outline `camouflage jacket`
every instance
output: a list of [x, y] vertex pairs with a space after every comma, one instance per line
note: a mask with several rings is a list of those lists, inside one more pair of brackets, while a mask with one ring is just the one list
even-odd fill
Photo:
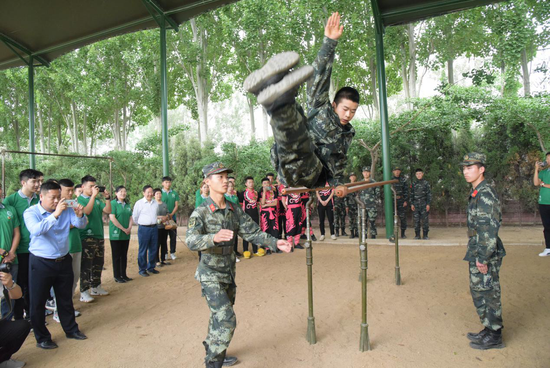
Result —
[[[367, 209], [370, 208], [376, 207], [376, 206], [380, 200], [380, 187], [373, 187], [360, 191], [359, 193], [360, 199], [364, 202]], [[371, 179], [367, 182], [372, 183], [376, 182], [375, 180]]]
[[308, 129], [311, 138], [316, 148], [316, 154], [327, 168], [333, 177], [343, 182], [344, 172], [347, 161], [347, 152], [352, 141], [355, 131], [351, 124], [342, 125], [338, 116], [335, 112], [329, 97], [330, 82], [335, 49], [338, 42], [327, 37], [324, 37], [322, 46], [313, 64], [314, 74], [308, 82], [307, 89], [307, 96], [308, 112], [307, 119]]
[[395, 177], [394, 175], [393, 180], [399, 180], [399, 182], [394, 184], [393, 185], [396, 192], [398, 202], [408, 202], [409, 200], [409, 187], [406, 180], [403, 176]]
[[357, 192], [353, 192], [355, 193], [350, 193], [345, 196], [347, 197], [344, 197], [347, 209], [348, 208], [353, 209], [357, 209], [357, 203], [355, 199], [357, 195]]
[[506, 253], [502, 242], [498, 236], [499, 229], [502, 219], [499, 199], [494, 189], [486, 181], [482, 181], [475, 189], [470, 192], [467, 214], [467, 222], [469, 239], [468, 244], [468, 249], [464, 260], [472, 262], [477, 261], [484, 264], [504, 257]]
[[[237, 235], [250, 242], [264, 246], [268, 246], [272, 251], [276, 250], [277, 239], [261, 231], [260, 227], [238, 206], [226, 200], [226, 209], [220, 209], [209, 196], [200, 206], [195, 209], [189, 219], [186, 240], [188, 248], [193, 251], [204, 251], [216, 247], [233, 247], [237, 239]], [[212, 281], [226, 283], [235, 283], [236, 263], [235, 252], [226, 255], [218, 254], [202, 253], [200, 261], [195, 274], [195, 278], [200, 281]], [[222, 229], [234, 230], [234, 237], [230, 242], [214, 243], [213, 237]]]
[[410, 195], [410, 200], [412, 204], [416, 206], [421, 205], [431, 205], [432, 196], [430, 184], [424, 179], [421, 180], [415, 180], [412, 184]]

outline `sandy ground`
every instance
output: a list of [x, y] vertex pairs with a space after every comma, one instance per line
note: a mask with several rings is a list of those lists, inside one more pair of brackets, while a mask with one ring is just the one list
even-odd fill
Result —
[[[550, 367], [550, 295], [548, 291], [550, 258], [537, 257], [541, 249], [542, 227], [511, 227], [502, 229], [501, 233], [508, 252], [501, 271], [506, 349], [483, 352], [471, 349], [465, 334], [481, 329], [469, 292], [467, 263], [462, 261], [465, 251], [464, 243], [465, 228], [439, 228], [430, 232], [431, 239], [422, 246], [407, 246], [412, 240], [402, 241], [401, 256], [402, 286], [395, 286], [394, 247], [382, 238], [369, 243], [368, 316], [371, 351], [359, 352], [361, 297], [358, 247], [356, 241], [314, 242], [314, 308], [318, 343], [311, 346], [305, 339], [308, 309], [305, 250], [240, 261], [237, 270], [238, 293], [235, 308], [239, 324], [228, 352], [239, 357], [239, 367]], [[59, 324], [48, 318], [50, 332], [60, 348], [48, 352], [37, 348], [32, 333], [14, 358], [24, 360], [31, 367], [203, 367], [204, 350], [201, 343], [206, 334], [209, 312], [193, 277], [198, 257], [178, 242], [178, 259], [160, 270], [160, 274], [145, 278], [138, 276], [136, 262], [137, 242], [131, 241], [129, 276], [135, 279], [127, 284], [114, 284], [109, 254], [104, 273], [104, 287], [112, 293], [89, 304], [74, 302], [83, 315], [76, 320], [89, 339], [85, 341], [67, 340]], [[111, 251], [106, 241], [107, 255]]]

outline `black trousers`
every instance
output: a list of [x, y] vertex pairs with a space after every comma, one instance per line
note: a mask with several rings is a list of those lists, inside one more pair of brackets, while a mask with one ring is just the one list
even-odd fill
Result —
[[4, 320], [0, 322], [0, 363], [9, 360], [13, 354], [18, 351], [24, 342], [30, 331], [31, 327], [30, 323], [25, 320], [10, 321]]
[[127, 240], [110, 240], [111, 246], [112, 259], [113, 267], [113, 274], [115, 278], [128, 277], [126, 272], [127, 268], [127, 258], [130, 239]]
[[547, 249], [550, 249], [550, 205], [539, 204], [539, 210], [544, 229], [544, 231], [545, 245]]
[[19, 263], [17, 282], [21, 288], [23, 293], [23, 297], [19, 299], [15, 300], [14, 307], [14, 319], [18, 320], [23, 319], [24, 311], [27, 312], [27, 317], [29, 317], [29, 307], [30, 303], [29, 298], [29, 284], [28, 280], [29, 270], [29, 259], [30, 253], [18, 253], [17, 255], [18, 265]]
[[73, 281], [72, 258], [68, 253], [62, 261], [57, 261], [36, 256], [31, 253], [29, 261], [29, 289], [31, 297], [30, 302], [31, 322], [37, 342], [39, 343], [51, 340], [51, 335], [45, 324], [45, 304], [50, 294], [50, 289], [53, 287], [56, 297], [57, 307], [58, 313], [62, 327], [66, 334], [73, 333], [79, 331], [75, 318], [74, 309], [72, 298], [73, 294]]
[[334, 233], [334, 214], [333, 207], [332, 203], [329, 202], [326, 207], [320, 204], [318, 206], [319, 222], [321, 235], [325, 235], [325, 223], [324, 225], [325, 218], [325, 214], [328, 218], [329, 227], [331, 235], [335, 234]]
[[[246, 213], [258, 224], [259, 224], [259, 215], [256, 209], [255, 211], [251, 213], [245, 212]], [[249, 242], [243, 239], [243, 252], [248, 251], [249, 247]], [[258, 249], [258, 245], [252, 243], [252, 245], [253, 253], [257, 253]]]
[[170, 253], [175, 253], [176, 251], [177, 232], [177, 228], [175, 229], [167, 230], [167, 232], [170, 237]]
[[[163, 228], [159, 228], [158, 231], [158, 236], [159, 248], [157, 254], [156, 262], [164, 262], [168, 251], [167, 246], [167, 242], [168, 234], [173, 230], [167, 230]], [[160, 254], [160, 259], [159, 256], [159, 252]], [[172, 241], [172, 236], [171, 239]]]

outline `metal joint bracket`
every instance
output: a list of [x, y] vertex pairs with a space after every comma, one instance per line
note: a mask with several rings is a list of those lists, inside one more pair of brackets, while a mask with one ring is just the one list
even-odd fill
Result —
[[[179, 28], [177, 23], [169, 16], [166, 13], [154, 0], [142, 0], [143, 3], [147, 10], [151, 15], [155, 21], [161, 28], [172, 29], [177, 32]], [[170, 27], [165, 27], [167, 23]]]

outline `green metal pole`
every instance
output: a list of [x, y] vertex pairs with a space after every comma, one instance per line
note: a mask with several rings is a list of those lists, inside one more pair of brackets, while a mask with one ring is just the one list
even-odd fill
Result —
[[[29, 61], [28, 72], [28, 78], [29, 100], [29, 152], [36, 152], [35, 149], [35, 108], [34, 85], [34, 66], [33, 57], [30, 57]], [[35, 170], [36, 166], [35, 155], [30, 154], [30, 168]]]
[[169, 175], [169, 163], [168, 140], [167, 104], [167, 80], [166, 35], [166, 26], [163, 20], [160, 30], [160, 40], [161, 66], [160, 70], [161, 78], [161, 109], [162, 141], [163, 172], [164, 177]]
[[[387, 98], [384, 53], [383, 36], [383, 27], [380, 23], [376, 28], [376, 41], [377, 67], [377, 76], [379, 88], [380, 116], [381, 128], [382, 146], [383, 180], [386, 181], [391, 180], [390, 144], [390, 140], [388, 122]], [[386, 231], [386, 236], [389, 240], [393, 233], [393, 213], [391, 185], [384, 185], [384, 200]], [[381, 23], [380, 19], [375, 20]]]

